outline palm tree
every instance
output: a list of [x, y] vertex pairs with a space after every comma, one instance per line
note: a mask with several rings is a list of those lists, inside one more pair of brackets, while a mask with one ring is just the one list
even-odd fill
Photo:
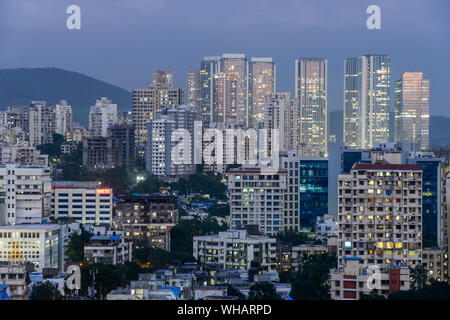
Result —
[[422, 289], [426, 283], [428, 279], [428, 272], [423, 265], [418, 265], [414, 268], [410, 268], [410, 276], [412, 280], [412, 287], [415, 289]]

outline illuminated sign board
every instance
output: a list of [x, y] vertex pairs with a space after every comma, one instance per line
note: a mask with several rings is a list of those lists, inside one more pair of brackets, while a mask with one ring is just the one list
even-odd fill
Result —
[[101, 188], [103, 189], [96, 189], [97, 194], [102, 195], [110, 194], [111, 193], [111, 189]]

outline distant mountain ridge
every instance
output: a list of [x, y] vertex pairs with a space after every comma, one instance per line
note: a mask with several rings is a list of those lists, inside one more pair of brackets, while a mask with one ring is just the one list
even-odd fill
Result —
[[[440, 116], [436, 116], [430, 115], [430, 144], [433, 149], [450, 149], [450, 117]], [[330, 122], [330, 135], [335, 135], [337, 142], [343, 142], [343, 111], [339, 110], [330, 112], [329, 120]], [[391, 134], [390, 141], [394, 140], [393, 134], [394, 132], [394, 116], [391, 112], [390, 130]]]
[[32, 100], [44, 100], [51, 104], [59, 103], [62, 99], [66, 100], [73, 110], [74, 120], [86, 126], [88, 123], [88, 116], [90, 108], [99, 97], [108, 97], [114, 103], [118, 105], [118, 111], [132, 110], [132, 93], [119, 87], [80, 73], [65, 70], [57, 68], [17, 68], [15, 69], [0, 69], [0, 109], [4, 109], [8, 106], [23, 105], [29, 105]]

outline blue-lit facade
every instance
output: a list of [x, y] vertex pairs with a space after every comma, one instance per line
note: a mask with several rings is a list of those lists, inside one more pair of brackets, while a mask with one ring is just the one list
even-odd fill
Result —
[[355, 163], [371, 163], [370, 159], [370, 155], [368, 151], [362, 150], [344, 150], [342, 153], [341, 170], [341, 174], [349, 174], [351, 169]]
[[423, 240], [426, 242], [427, 246], [440, 246], [442, 242], [440, 238], [440, 223], [441, 209], [440, 205], [441, 201], [441, 186], [442, 174], [441, 161], [438, 159], [427, 159], [421, 160], [417, 159], [415, 163], [420, 166], [423, 171], [422, 186], [422, 224]]
[[328, 213], [328, 159], [300, 159], [300, 222], [302, 227], [308, 228], [312, 227], [315, 223], [317, 216], [322, 216]]

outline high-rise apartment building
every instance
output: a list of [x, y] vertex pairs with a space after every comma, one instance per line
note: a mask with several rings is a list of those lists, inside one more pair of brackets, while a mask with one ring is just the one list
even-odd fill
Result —
[[61, 99], [60, 104], [56, 104], [54, 107], [55, 119], [55, 133], [65, 136], [67, 132], [71, 132], [73, 129], [73, 120], [72, 109], [70, 105], [68, 105], [66, 100], [62, 100]]
[[286, 231], [290, 231], [299, 232], [301, 224], [300, 209], [300, 159], [295, 152], [282, 152], [280, 155], [280, 164], [282, 169], [287, 171], [286, 182], [286, 188], [284, 198], [284, 227]]
[[135, 135], [136, 145], [140, 150], [139, 156], [143, 156], [142, 149], [143, 146], [147, 140], [147, 122], [154, 119], [154, 112], [166, 105], [179, 105], [184, 103], [184, 90], [170, 87], [166, 85], [156, 84], [150, 84], [148, 88], [140, 89], [133, 89], [133, 125], [135, 129]]
[[35, 146], [39, 145], [53, 142], [53, 134], [55, 131], [55, 117], [54, 108], [52, 105], [48, 105], [45, 101], [33, 101], [29, 107], [28, 114], [29, 112], [29, 132], [28, 136], [30, 145]]
[[133, 126], [131, 120], [124, 119], [120, 119], [118, 122], [110, 127], [110, 134], [112, 142], [113, 159], [112, 159], [115, 167], [120, 167], [129, 169], [135, 167], [136, 158], [135, 135], [135, 131]]
[[276, 66], [272, 58], [265, 58], [251, 57], [249, 64], [249, 74], [248, 79], [249, 83], [248, 96], [248, 125], [258, 129], [258, 123], [262, 122], [265, 110], [264, 109], [267, 99], [271, 97], [276, 91]]
[[193, 107], [196, 113], [196, 120], [201, 120], [201, 111], [200, 88], [200, 70], [189, 70], [187, 73], [187, 99], [186, 104], [191, 107]]
[[214, 95], [213, 91], [214, 89], [213, 83], [215, 74], [220, 72], [221, 68], [221, 56], [212, 56], [210, 57], [205, 57], [201, 63], [200, 70], [200, 102], [201, 118], [203, 122], [207, 123], [212, 122], [213, 107]]
[[365, 149], [372, 148], [374, 143], [385, 143], [389, 141], [389, 108], [390, 100], [389, 96], [390, 86], [390, 58], [386, 55], [366, 55], [358, 58], [349, 58], [344, 60], [344, 130], [343, 134], [344, 140], [351, 148], [361, 148]]
[[287, 170], [281, 169], [275, 173], [271, 172], [265, 172], [258, 167], [244, 166], [240, 168], [231, 169], [227, 171], [228, 181], [228, 186], [230, 194], [230, 212], [231, 228], [237, 228], [248, 225], [258, 225], [261, 232], [266, 235], [271, 236], [284, 231], [284, 219], [285, 215], [284, 200], [286, 189]]
[[109, 130], [112, 125], [117, 122], [117, 104], [112, 104], [112, 101], [105, 97], [101, 97], [103, 98], [96, 100], [96, 104], [91, 107], [89, 115], [89, 129], [92, 137], [108, 137], [110, 133], [109, 134]]
[[299, 128], [299, 156], [310, 157], [323, 157], [327, 156], [328, 138], [328, 112], [327, 89], [327, 60], [322, 58], [303, 58], [295, 60], [295, 98], [299, 99], [300, 108], [299, 111], [300, 115]]
[[294, 150], [297, 151], [298, 143], [298, 119], [299, 105], [297, 99], [292, 99], [289, 92], [278, 92], [267, 98], [263, 108], [264, 112], [262, 121], [258, 124], [258, 129], [262, 128], [267, 130], [269, 141], [268, 149], [271, 150], [272, 138], [272, 132], [269, 130], [278, 129], [278, 141], [274, 141], [278, 144], [279, 150], [286, 151], [290, 151]]
[[401, 142], [412, 143], [416, 144], [419, 150], [426, 151], [430, 148], [429, 133], [430, 101], [430, 97], [429, 93], [430, 87], [430, 81], [423, 78], [423, 72], [404, 72], [400, 80], [397, 81], [395, 87], [395, 142]]
[[239, 115], [238, 112], [238, 75], [235, 73], [218, 73], [213, 76], [213, 96], [214, 94], [212, 121], [215, 122], [222, 122], [228, 124], [237, 124]]
[[221, 72], [229, 74], [235, 74], [237, 91], [236, 94], [236, 108], [238, 124], [246, 126], [248, 122], [248, 62], [244, 54], [222, 54], [222, 68]]
[[360, 266], [371, 266], [376, 265], [381, 268], [388, 266], [407, 266], [414, 267], [421, 264], [422, 246], [422, 169], [417, 165], [391, 164], [355, 164], [349, 174], [339, 175], [338, 187], [339, 193], [339, 209], [338, 216], [339, 232], [338, 265], [343, 267], [345, 259], [352, 258], [360, 259]]
[[[195, 171], [193, 156], [194, 145], [193, 141], [194, 137], [194, 123], [196, 115], [194, 109], [186, 105], [178, 106], [167, 106], [155, 112], [155, 119], [148, 122], [148, 133], [146, 159], [147, 170], [151, 172], [155, 175], [162, 178], [174, 178], [191, 174]], [[185, 129], [189, 132], [190, 138], [183, 133], [177, 133], [176, 129]]]

